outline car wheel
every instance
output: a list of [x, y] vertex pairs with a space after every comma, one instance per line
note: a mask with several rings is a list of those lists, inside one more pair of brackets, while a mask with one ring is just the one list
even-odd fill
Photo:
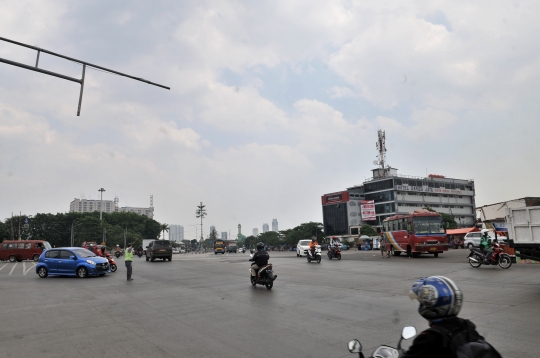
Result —
[[38, 270], [38, 276], [41, 278], [46, 278], [48, 275], [48, 270], [44, 267], [40, 267]]
[[79, 267], [77, 270], [77, 276], [80, 278], [86, 278], [88, 275], [88, 270], [84, 267]]
[[111, 272], [116, 272], [117, 270], [117, 265], [115, 264], [111, 264], [110, 266]]
[[150, 258], [151, 262], [154, 262], [156, 260], [154, 259], [156, 258], [152, 257]]
[[9, 262], [13, 262], [12, 263], [17, 261], [15, 256], [11, 255], [10, 257], [9, 255]]
[[172, 261], [172, 257], [171, 255], [168, 259], [169, 263], [170, 262]]
[[434, 253], [434, 257], [437, 258], [439, 254], [440, 253]]
[[33, 256], [33, 261], [37, 261], [36, 262], [38, 261], [40, 256], [36, 254]]
[[466, 245], [468, 246], [466, 247], [469, 249], [471, 249], [475, 246], [471, 243], [470, 243]]

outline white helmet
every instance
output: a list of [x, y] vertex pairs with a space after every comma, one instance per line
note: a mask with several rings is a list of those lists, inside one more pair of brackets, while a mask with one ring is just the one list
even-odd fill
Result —
[[119, 244], [117, 244], [116, 247], [119, 247]]
[[486, 229], [482, 229], [481, 232], [483, 234], [485, 234], [489, 232], [490, 231]]

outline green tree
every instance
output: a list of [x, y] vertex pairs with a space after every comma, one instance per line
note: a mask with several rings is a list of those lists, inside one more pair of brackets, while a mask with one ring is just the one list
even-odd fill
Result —
[[360, 234], [362, 235], [373, 236], [377, 236], [378, 234], [376, 230], [370, 225], [369, 224], [365, 224], [361, 226], [360, 230]]
[[322, 230], [323, 226], [322, 223], [316, 222], [310, 222], [306, 223], [303, 223], [296, 227], [292, 229], [284, 230], [280, 231], [280, 236], [284, 237], [284, 242], [291, 245], [295, 245], [299, 240], [312, 238], [311, 237], [315, 235], [318, 241], [322, 241], [324, 234]]
[[258, 235], [257, 240], [263, 242], [264, 244], [274, 246], [279, 245], [279, 236], [277, 232], [271, 231], [269, 231]]
[[250, 235], [244, 239], [244, 244], [246, 248], [248, 248], [252, 246], [255, 246], [257, 242], [257, 237]]
[[169, 230], [169, 225], [165, 223], [164, 223], [160, 225], [160, 230], [161, 230], [163, 234], [162, 235], [162, 239], [166, 238], [165, 237], [165, 232], [168, 232]]

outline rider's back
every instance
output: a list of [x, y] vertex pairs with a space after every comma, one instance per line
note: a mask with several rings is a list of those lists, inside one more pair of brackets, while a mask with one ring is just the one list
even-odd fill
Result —
[[252, 260], [257, 266], [261, 267], [268, 264], [269, 256], [269, 255], [266, 251], [262, 250], [261, 250], [254, 253]]

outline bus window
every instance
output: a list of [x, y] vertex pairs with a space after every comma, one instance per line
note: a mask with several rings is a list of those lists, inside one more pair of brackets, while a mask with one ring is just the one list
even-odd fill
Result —
[[32, 245], [31, 243], [26, 243], [25, 245], [25, 249], [30, 249]]
[[412, 232], [412, 226], [410, 221], [407, 221], [407, 231], [410, 235]]
[[413, 222], [414, 230], [416, 234], [438, 234], [445, 233], [445, 228], [444, 223], [442, 217], [438, 216], [422, 216], [420, 217], [414, 217]]
[[18, 249], [24, 249], [24, 243], [19, 243], [18, 245]]

